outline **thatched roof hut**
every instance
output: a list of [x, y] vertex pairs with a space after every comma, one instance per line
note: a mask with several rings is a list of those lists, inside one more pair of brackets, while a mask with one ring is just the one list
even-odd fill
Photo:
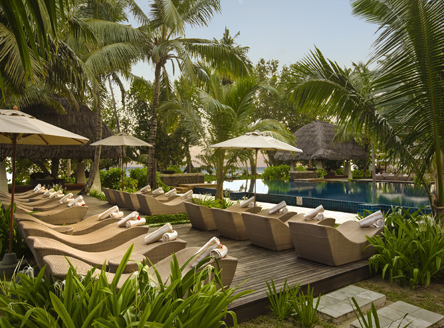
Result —
[[354, 140], [347, 142], [339, 142], [333, 141], [335, 134], [335, 126], [324, 122], [316, 121], [302, 127], [294, 133], [296, 140], [296, 146], [304, 151], [302, 153], [292, 154], [289, 152], [277, 151], [274, 158], [283, 161], [314, 160], [357, 160], [366, 159], [368, 155]]
[[[63, 159], [94, 159], [95, 147], [89, 145], [97, 140], [96, 133], [96, 125], [97, 117], [95, 113], [85, 105], [80, 105], [78, 110], [72, 106], [64, 99], [56, 99], [61, 103], [67, 114], [58, 114], [55, 110], [41, 105], [37, 105], [22, 109], [22, 111], [44, 121], [74, 133], [81, 135], [90, 139], [88, 144], [80, 146], [39, 146], [19, 145], [17, 148], [17, 158], [42, 159], [50, 159], [54, 158]], [[118, 158], [122, 157], [122, 147], [108, 147], [102, 147], [101, 154], [101, 158]], [[12, 145], [1, 144], [0, 147], [0, 158], [12, 157]], [[113, 131], [102, 121], [102, 138], [106, 138], [113, 135]]]

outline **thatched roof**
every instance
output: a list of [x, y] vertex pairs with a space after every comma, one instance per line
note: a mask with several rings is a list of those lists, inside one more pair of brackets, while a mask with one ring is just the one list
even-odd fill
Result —
[[367, 158], [367, 154], [354, 140], [350, 142], [332, 142], [335, 135], [335, 126], [331, 124], [323, 122], [316, 121], [302, 127], [293, 134], [296, 136], [296, 146], [304, 151], [293, 155], [289, 152], [277, 151], [274, 158], [282, 161], [301, 160], [338, 160], [365, 159]]
[[[21, 110], [41, 120], [85, 137], [90, 139], [87, 145], [79, 146], [38, 146], [18, 145], [17, 150], [17, 158], [42, 159], [50, 159], [54, 158], [63, 159], [94, 159], [95, 147], [89, 145], [97, 140], [96, 133], [96, 114], [90, 110], [87, 106], [81, 104], [78, 110], [72, 106], [64, 99], [57, 99], [63, 106], [67, 114], [59, 114], [53, 109], [39, 105], [32, 106]], [[113, 147], [107, 146], [102, 148], [101, 153], [101, 158], [121, 158], [122, 147]], [[12, 157], [12, 145], [1, 144], [0, 147], [0, 158]], [[111, 137], [113, 133], [106, 124], [102, 122], [102, 138]]]

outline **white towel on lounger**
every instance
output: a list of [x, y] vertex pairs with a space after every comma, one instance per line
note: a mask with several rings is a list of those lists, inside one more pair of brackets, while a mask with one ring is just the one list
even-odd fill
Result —
[[254, 196], [250, 198], [241, 203], [240, 206], [241, 208], [245, 208], [250, 206], [250, 205], [254, 206]]
[[314, 219], [315, 216], [319, 213], [320, 213], [324, 212], [324, 209], [322, 205], [319, 205], [319, 206], [305, 214], [304, 216], [304, 220], [310, 220]]
[[211, 250], [210, 255], [211, 256], [217, 259], [223, 258], [227, 255], [228, 249], [225, 245], [219, 244], [215, 249]]
[[134, 220], [130, 220], [126, 221], [126, 228], [132, 228], [130, 227], [145, 225], [146, 223], [146, 219], [144, 218], [142, 219], [141, 220], [139, 216], [138, 219]]
[[373, 224], [374, 227], [379, 228], [383, 227], [385, 223], [383, 219], [377, 219]]
[[168, 242], [174, 240], [178, 237], [178, 232], [174, 230], [171, 231], [173, 232], [164, 233], [162, 236], [161, 241], [164, 242]]
[[219, 246], [220, 242], [219, 238], [213, 237], [195, 254], [195, 260], [193, 264], [190, 266], [194, 267], [202, 260], [205, 258], [210, 256], [211, 251]]
[[359, 221], [360, 227], [363, 228], [368, 227], [375, 223], [377, 220], [382, 219], [383, 219], [383, 216], [381, 211], [377, 211], [369, 215], [363, 219]]
[[285, 207], [286, 207], [286, 203], [287, 202], [283, 201], [282, 202], [278, 204], [269, 210], [269, 214], [273, 214], [277, 212]]
[[68, 193], [68, 194], [64, 196], [64, 197], [60, 199], [59, 203], [61, 204], [68, 203], [72, 200], [73, 200], [73, 195], [72, 193]]
[[163, 189], [160, 187], [158, 188], [153, 191], [152, 192], [153, 195], [157, 195], [162, 194], [164, 193]]
[[111, 215], [111, 214], [115, 212], [119, 212], [119, 209], [117, 205], [116, 205], [112, 207], [99, 214], [98, 217], [99, 220], [105, 219]]
[[128, 215], [120, 220], [118, 223], [118, 226], [125, 226], [127, 221], [131, 220], [132, 219], [137, 219], [139, 217], [139, 213], [136, 211], [134, 211]]
[[172, 189], [166, 193], [165, 192], [165, 196], [170, 197], [175, 196], [177, 194], [177, 190], [175, 188], [173, 189]]
[[170, 223], [168, 223], [166, 224], [155, 231], [151, 233], [148, 234], [144, 239], [146, 244], [148, 244], [154, 242], [159, 241], [165, 233], [170, 233], [173, 231], [172, 226]]
[[189, 199], [191, 198], [193, 194], [193, 190], [190, 190], [188, 191], [181, 196], [181, 199]]
[[72, 200], [68, 203], [68, 207], [71, 207], [76, 203], [83, 200], [83, 197], [82, 196], [78, 196], [78, 197], [73, 200]]
[[150, 185], [148, 185], [146, 186], [141, 189], [140, 190], [141, 193], [143, 193], [151, 191], [151, 189]]
[[45, 197], [46, 196], [49, 196], [50, 194], [50, 193], [54, 192], [54, 189], [52, 188], [44, 192]]
[[124, 214], [122, 211], [117, 211], [119, 212], [113, 212], [110, 214], [110, 218], [112, 219], [116, 219], [123, 218]]
[[41, 184], [37, 184], [39, 185], [35, 186], [33, 190], [34, 190], [35, 193], [38, 189], [42, 188], [41, 187]]

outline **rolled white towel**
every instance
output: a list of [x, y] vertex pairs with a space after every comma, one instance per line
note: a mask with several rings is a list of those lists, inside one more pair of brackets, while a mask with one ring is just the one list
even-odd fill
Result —
[[324, 214], [322, 213], [318, 213], [315, 218], [319, 221], [322, 221], [324, 218]]
[[177, 239], [178, 235], [178, 232], [174, 230], [171, 231], [173, 232], [164, 233], [162, 236], [161, 241], [164, 242], [168, 242]]
[[111, 215], [110, 214], [115, 212], [119, 212], [119, 209], [117, 205], [110, 208], [98, 215], [98, 219], [101, 220], [106, 218]]
[[84, 200], [80, 200], [76, 202], [71, 206], [74, 207], [86, 206], [86, 204]]
[[72, 200], [68, 203], [68, 207], [71, 207], [72, 206], [76, 203], [83, 200], [83, 197], [82, 196], [78, 196], [78, 197]]
[[58, 202], [61, 204], [67, 203], [71, 201], [72, 199], [73, 201], [73, 195], [72, 193], [68, 193], [68, 194], [61, 198], [62, 199]]
[[128, 220], [126, 223], [126, 228], [131, 228], [131, 227], [144, 225], [146, 224], [146, 220], [147, 219], [143, 218], [141, 220], [139, 216], [138, 219], [134, 220]]
[[61, 199], [65, 196], [62, 192], [61, 194], [56, 194], [55, 197], [57, 199]]
[[132, 219], [137, 219], [139, 217], [139, 213], [136, 211], [134, 211], [128, 215], [120, 220], [118, 223], [118, 226], [125, 226], [127, 221], [131, 220]]
[[318, 213], [320, 213], [324, 212], [324, 209], [322, 205], [319, 205], [319, 206], [305, 214], [304, 217], [305, 220], [310, 220], [314, 218]]
[[246, 200], [240, 204], [240, 207], [243, 208], [249, 207], [250, 204], [254, 204], [254, 196]]
[[168, 223], [153, 232], [146, 235], [144, 239], [146, 244], [147, 244], [158, 241], [158, 240], [162, 238], [162, 236], [166, 233], [170, 233], [173, 231], [172, 226], [170, 223]]
[[162, 188], [160, 187], [152, 191], [152, 194], [155, 195], [163, 194], [164, 192]]
[[39, 185], [35, 186], [33, 190], [34, 190], [35, 193], [38, 189], [42, 188], [41, 187], [41, 184], [37, 184]]
[[191, 266], [194, 267], [202, 260], [210, 255], [211, 251], [219, 246], [220, 242], [219, 238], [213, 237], [195, 254], [195, 259]]
[[165, 192], [165, 196], [170, 197], [171, 197], [177, 194], [177, 190], [174, 188], [172, 189], [166, 193]]
[[112, 212], [109, 216], [111, 217], [109, 218], [116, 219], [123, 218], [124, 214], [123, 212], [119, 211], [117, 212]]
[[284, 214], [288, 213], [288, 209], [289, 208], [285, 207], [281, 209], [277, 212], [280, 214]]
[[361, 228], [368, 227], [375, 223], [377, 219], [383, 219], [383, 216], [381, 211], [377, 211], [369, 215], [363, 219], [359, 221], [359, 223]]
[[148, 185], [146, 186], [141, 189], [140, 190], [141, 193], [147, 192], [151, 191], [151, 189], [150, 185]]
[[49, 195], [49, 198], [55, 198], [59, 195], [63, 195], [63, 191], [61, 190], [56, 191], [58, 192], [54, 192]]
[[211, 250], [210, 255], [211, 256], [217, 259], [223, 258], [227, 255], [228, 249], [225, 245], [219, 244], [215, 249]]
[[54, 196], [58, 193], [54, 191], [52, 193], [51, 191], [48, 195], [48, 196], [50, 199], [54, 198]]
[[52, 188], [44, 192], [44, 195], [47, 196], [51, 193], [54, 192], [54, 189]]
[[41, 187], [35, 192], [38, 193], [45, 193], [46, 192], [46, 188], [45, 187]]
[[284, 208], [285, 206], [286, 208], [286, 203], [287, 202], [283, 201], [282, 202], [278, 204], [269, 210], [269, 214], [272, 214], [278, 212], [279, 210]]
[[383, 219], [377, 219], [373, 224], [374, 227], [379, 228], [383, 227], [385, 223]]
[[191, 199], [191, 198], [193, 194], [193, 190], [189, 190], [180, 197], [182, 199]]

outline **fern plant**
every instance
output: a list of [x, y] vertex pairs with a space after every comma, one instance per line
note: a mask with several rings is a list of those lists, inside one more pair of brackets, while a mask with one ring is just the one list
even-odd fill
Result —
[[290, 287], [287, 283], [288, 278], [286, 279], [282, 288], [277, 292], [273, 279], [271, 278], [270, 283], [266, 282], [268, 291], [266, 291], [268, 298], [270, 302], [270, 308], [277, 316], [280, 320], [284, 320], [288, 318], [292, 314], [293, 310], [293, 305], [291, 299], [293, 295], [297, 295], [300, 289], [299, 284], [292, 287]]
[[294, 297], [292, 297], [291, 301], [293, 308], [295, 311], [294, 320], [302, 326], [306, 328], [310, 328], [316, 325], [319, 320], [318, 316], [317, 311], [321, 297], [321, 295], [318, 296], [316, 304], [314, 306], [313, 291], [315, 289], [310, 289], [310, 286], [308, 284], [307, 291], [307, 295], [302, 292], [298, 295], [294, 294]]

